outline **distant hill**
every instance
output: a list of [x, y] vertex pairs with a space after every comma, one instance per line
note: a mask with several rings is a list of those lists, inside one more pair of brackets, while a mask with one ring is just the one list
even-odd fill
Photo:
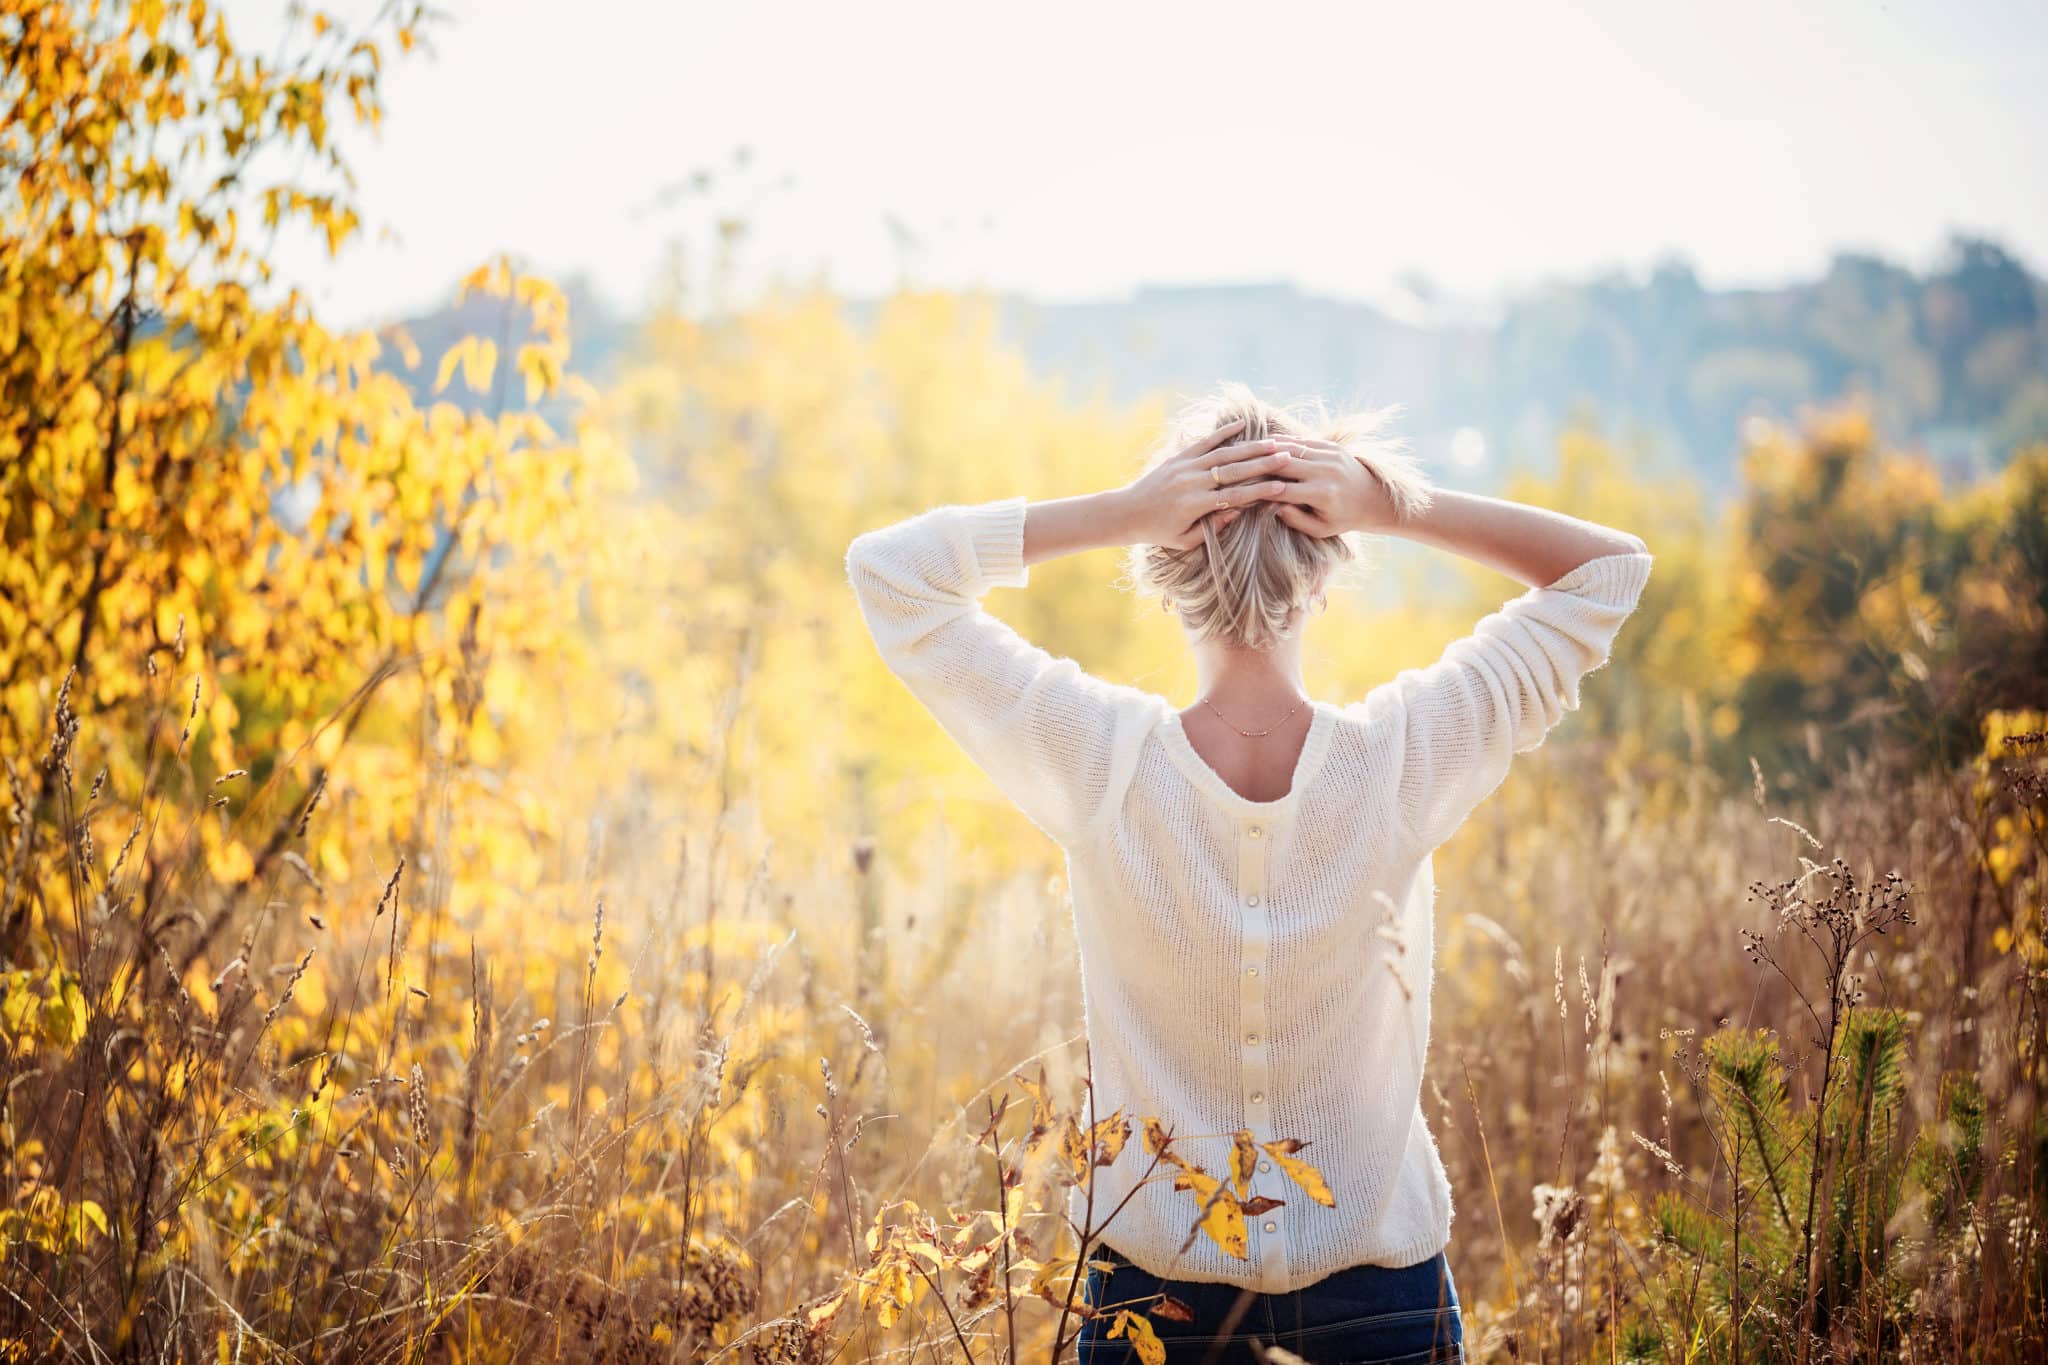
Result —
[[[1400, 428], [1431, 464], [1472, 485], [1490, 484], [1503, 468], [1546, 468], [1560, 427], [1583, 409], [1610, 435], [1642, 445], [1653, 462], [1689, 469], [1712, 490], [1732, 485], [1742, 422], [1754, 416], [1792, 417], [1801, 405], [1863, 391], [1888, 439], [1928, 450], [1958, 477], [1997, 468], [2021, 443], [2048, 439], [2048, 286], [1994, 241], [1958, 235], [1939, 268], [1924, 276], [1867, 254], [1839, 253], [1821, 278], [1771, 289], [1708, 290], [1683, 261], [1667, 262], [1641, 280], [1615, 275], [1546, 287], [1515, 300], [1496, 321], [1434, 316], [1426, 305], [1401, 320], [1369, 305], [1306, 294], [1288, 283], [1141, 288], [1127, 298], [1051, 305], [1008, 295], [998, 300], [1002, 328], [1045, 374], [1059, 376], [1078, 395], [1130, 399], [1148, 391], [1201, 392], [1222, 377], [1241, 378], [1277, 398], [1319, 392], [1335, 403], [1400, 401], [1406, 410]], [[632, 325], [572, 283], [573, 367], [599, 383], [632, 341]], [[490, 306], [473, 302], [464, 316], [442, 311], [406, 323], [424, 358], [415, 382], [429, 384], [439, 352], [470, 326], [491, 331]], [[848, 315], [864, 326], [879, 301], [850, 299]]]

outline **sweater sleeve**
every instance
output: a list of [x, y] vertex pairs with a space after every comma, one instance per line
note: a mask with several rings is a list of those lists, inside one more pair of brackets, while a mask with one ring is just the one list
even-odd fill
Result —
[[1026, 498], [1016, 497], [992, 503], [941, 506], [854, 538], [845, 557], [848, 576], [865, 622], [885, 662], [1005, 795], [1048, 835], [1068, 848], [1087, 838], [1106, 805], [1119, 745], [1135, 736], [1145, 694], [1089, 675], [1075, 660], [1053, 656], [983, 609], [980, 599], [991, 586], [1027, 587], [1030, 568], [1022, 561]]
[[1403, 826], [1428, 850], [1438, 847], [1505, 778], [1514, 755], [1536, 749], [1567, 712], [1580, 707], [1580, 681], [1607, 661], [1616, 632], [1637, 606], [1654, 560], [1648, 553], [1618, 553], [1592, 558], [1545, 587], [1532, 588], [1481, 620], [1470, 635], [1453, 642], [1434, 665], [1404, 671], [1388, 684], [1401, 704], [1403, 762], [1397, 797]]

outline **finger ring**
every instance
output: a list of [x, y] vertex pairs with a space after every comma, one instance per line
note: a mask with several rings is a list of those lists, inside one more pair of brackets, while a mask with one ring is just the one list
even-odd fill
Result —
[[1220, 467], [1216, 466], [1211, 466], [1210, 471], [1212, 478], [1212, 486], [1221, 488]]
[[1217, 501], [1217, 508], [1220, 510], [1227, 510], [1230, 505], [1227, 499], [1219, 498]]

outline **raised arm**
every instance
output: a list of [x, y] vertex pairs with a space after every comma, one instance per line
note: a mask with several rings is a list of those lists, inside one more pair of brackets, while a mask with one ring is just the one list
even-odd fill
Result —
[[1451, 490], [1434, 489], [1429, 506], [1410, 519], [1393, 521], [1384, 532], [1456, 553], [1491, 567], [1532, 587], [1549, 585], [1591, 559], [1614, 554], [1648, 554], [1646, 544], [1637, 535], [1558, 512], [1509, 500]]
[[1616, 633], [1637, 604], [1654, 560], [1639, 536], [1554, 511], [1481, 495], [1437, 490], [1428, 509], [1388, 532], [1466, 556], [1530, 585], [1529, 590], [1481, 620], [1470, 635], [1452, 643], [1434, 665], [1401, 673], [1390, 685], [1403, 710], [1403, 770], [1398, 789], [1402, 820], [1423, 849], [1435, 849], [1504, 781], [1514, 755], [1536, 749], [1567, 712], [1579, 708], [1581, 679], [1607, 662]]
[[[1126, 689], [1116, 688], [1033, 644], [982, 607], [980, 599], [992, 586], [1026, 587], [1027, 499], [1017, 496], [987, 504], [941, 506], [854, 538], [846, 555], [847, 574], [864, 620], [885, 662], [1005, 795], [1048, 835], [1069, 848], [1087, 836], [1110, 788], [1114, 754], [1136, 715]], [[1081, 530], [1079, 518], [1066, 531]]]
[[1335, 446], [1304, 442], [1296, 490], [1282, 497], [1282, 519], [1304, 532], [1327, 535], [1356, 530], [1411, 539], [1464, 555], [1530, 585], [1529, 590], [1481, 620], [1471, 634], [1452, 643], [1434, 665], [1404, 671], [1358, 704], [1371, 713], [1397, 708], [1402, 768], [1397, 790], [1402, 824], [1425, 851], [1441, 844], [1504, 779], [1514, 755], [1535, 749], [1566, 712], [1579, 708], [1581, 679], [1607, 661], [1616, 632], [1637, 605], [1654, 560], [1639, 536], [1558, 512], [1487, 496], [1431, 488], [1425, 506], [1403, 516], [1369, 467]]

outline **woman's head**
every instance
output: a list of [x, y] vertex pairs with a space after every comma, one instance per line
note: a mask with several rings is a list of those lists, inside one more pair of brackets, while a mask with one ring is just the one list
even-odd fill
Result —
[[[1323, 591], [1340, 566], [1359, 557], [1350, 534], [1320, 538], [1292, 528], [1279, 519], [1276, 502], [1253, 502], [1219, 530], [1205, 517], [1203, 542], [1185, 551], [1157, 545], [1135, 545], [1129, 555], [1129, 574], [1141, 593], [1156, 594], [1178, 614], [1196, 642], [1215, 640], [1241, 648], [1268, 649], [1290, 635], [1313, 597]], [[1147, 468], [1235, 421], [1244, 420], [1244, 429], [1230, 438], [1234, 444], [1289, 436], [1325, 440], [1345, 447], [1380, 477], [1404, 520], [1428, 507], [1429, 485], [1401, 442], [1383, 433], [1397, 406], [1338, 415], [1330, 414], [1321, 401], [1282, 406], [1263, 401], [1244, 383], [1230, 382], [1178, 411], [1147, 461]]]

